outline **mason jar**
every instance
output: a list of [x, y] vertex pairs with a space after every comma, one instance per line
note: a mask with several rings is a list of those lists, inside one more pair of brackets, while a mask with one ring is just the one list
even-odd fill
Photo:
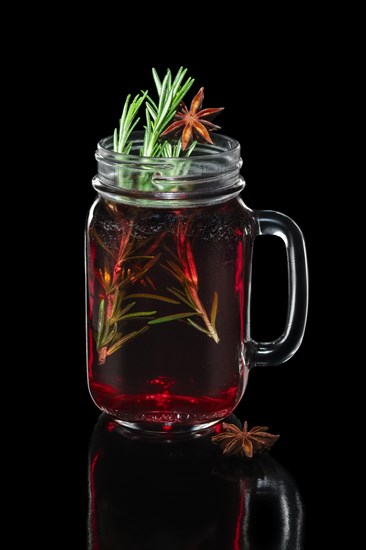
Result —
[[[112, 137], [101, 140], [97, 147], [98, 174], [93, 178], [93, 185], [98, 194], [89, 214], [86, 239], [87, 289], [88, 374], [89, 390], [96, 405], [118, 422], [132, 428], [160, 432], [198, 430], [215, 424], [230, 414], [242, 398], [251, 367], [278, 364], [290, 358], [300, 345], [305, 328], [307, 307], [307, 271], [305, 247], [300, 229], [290, 218], [275, 211], [250, 211], [239, 196], [245, 184], [241, 175], [240, 143], [228, 136], [214, 135], [214, 145], [198, 144], [190, 158], [152, 158], [139, 156], [143, 135], [137, 131], [133, 137], [134, 145], [130, 155], [114, 153]], [[283, 239], [287, 252], [289, 296], [287, 320], [283, 334], [273, 342], [259, 343], [250, 338], [250, 299], [252, 252], [255, 238], [262, 234], [277, 235]]]

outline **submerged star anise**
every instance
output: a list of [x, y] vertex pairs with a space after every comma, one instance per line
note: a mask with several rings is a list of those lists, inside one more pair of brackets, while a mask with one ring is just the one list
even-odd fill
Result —
[[208, 131], [210, 132], [221, 128], [209, 121], [225, 108], [208, 108], [201, 110], [204, 94], [204, 88], [202, 87], [193, 99], [189, 111], [183, 100], [180, 104], [181, 111], [177, 111], [175, 115], [175, 120], [160, 136], [165, 136], [169, 134], [177, 136], [182, 130], [182, 150], [185, 151], [188, 146], [192, 141], [194, 136], [200, 141], [205, 141], [212, 144], [213, 142]]
[[222, 425], [224, 431], [212, 437], [212, 442], [221, 446], [225, 455], [235, 454], [251, 458], [255, 454], [260, 453], [271, 448], [280, 436], [268, 433], [268, 427], [262, 426], [257, 426], [248, 431], [248, 423], [244, 421], [244, 426], [242, 430], [233, 424], [224, 423]]

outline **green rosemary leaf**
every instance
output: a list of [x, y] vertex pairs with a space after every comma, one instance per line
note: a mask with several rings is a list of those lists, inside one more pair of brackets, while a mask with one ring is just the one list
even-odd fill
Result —
[[181, 299], [184, 299], [185, 297], [182, 291], [181, 291], [175, 287], [167, 287], [167, 290], [171, 292]]
[[108, 349], [107, 354], [108, 356], [112, 354], [122, 347], [122, 346], [130, 340], [147, 331], [149, 328], [148, 326], [144, 326], [143, 328], [137, 331], [134, 331], [124, 336], [114, 344]]
[[[158, 153], [158, 156], [168, 158], [177, 158], [180, 156], [181, 148], [181, 140], [180, 140], [174, 145], [173, 145], [168, 141], [166, 140], [160, 144], [160, 149]], [[189, 151], [187, 149], [186, 153]], [[184, 155], [187, 156], [186, 154]], [[178, 176], [178, 171], [177, 174]]]
[[157, 313], [156, 309], [155, 311], [141, 312], [136, 312], [124, 315], [123, 316], [118, 319], [120, 320], [124, 320], [132, 318], [137, 318], [150, 317], [156, 314]]
[[117, 333], [117, 324], [114, 324], [111, 330], [108, 335], [103, 338], [102, 342], [100, 347], [104, 347], [108, 345], [113, 340]]
[[183, 98], [189, 90], [193, 84], [194, 83], [194, 79], [193, 78], [189, 78], [176, 95], [175, 97], [174, 108], [176, 110]]
[[162, 131], [164, 126], [166, 126], [169, 121], [170, 123], [170, 121], [173, 115], [174, 117], [174, 112], [170, 114], [172, 101], [173, 97], [172, 92], [171, 90], [168, 94], [161, 107], [159, 104], [160, 112], [160, 117], [159, 124], [156, 124], [156, 131], [159, 131], [159, 136]]
[[119, 133], [120, 139], [122, 135], [124, 130], [124, 127], [126, 119], [127, 109], [128, 109], [131, 96], [131, 94], [128, 94], [125, 101], [120, 121]]
[[131, 124], [129, 133], [131, 134], [135, 127], [138, 123], [140, 121], [140, 117], [139, 117]]
[[189, 312], [185, 312], [183, 313], [173, 314], [155, 319], [148, 322], [149, 325], [153, 325], [168, 322], [177, 320], [190, 317], [193, 315], [196, 315], [196, 313]]
[[130, 283], [130, 276], [124, 277], [124, 272], [123, 272], [120, 280], [118, 284], [118, 288], [121, 290], [125, 289]]
[[171, 270], [175, 273], [175, 277], [180, 281], [182, 282], [187, 278], [185, 274], [181, 268], [180, 269], [179, 265], [171, 260], [168, 260], [167, 263]]
[[117, 313], [113, 315], [112, 314], [111, 323], [116, 323], [135, 306], [136, 302], [131, 302], [131, 303], [127, 305], [127, 306]]
[[153, 299], [169, 303], [175, 304], [179, 304], [179, 302], [175, 300], [160, 295], [145, 293], [138, 293], [134, 294], [130, 294], [127, 298], [140, 298]]
[[130, 278], [133, 283], [134, 283], [141, 279], [151, 268], [158, 260], [162, 254], [158, 254], [158, 255], [149, 260], [141, 270], [136, 273], [133, 274]]
[[115, 295], [114, 299], [110, 316], [111, 318], [111, 323], [114, 323], [113, 318], [115, 314], [119, 309], [121, 304], [122, 298], [122, 297], [121, 293], [117, 292]]
[[131, 134], [139, 120], [136, 117], [139, 110], [146, 97], [148, 92], [147, 91], [142, 93], [142, 95], [137, 94], [130, 104], [131, 97], [130, 93], [126, 98], [120, 120], [119, 133], [115, 129], [114, 138], [114, 149], [116, 152], [125, 154], [131, 150], [132, 144], [128, 142]]
[[171, 144], [167, 141], [164, 141], [164, 142], [160, 144], [160, 148], [159, 155], [161, 157], [166, 157], [168, 158], [172, 156], [172, 148]]
[[146, 107], [150, 114], [152, 119], [155, 120], [157, 116], [157, 112], [154, 109], [151, 104], [147, 102], [146, 105]]
[[95, 229], [92, 227], [90, 230], [90, 235], [97, 241], [98, 245], [102, 247], [115, 261], [117, 261], [117, 257], [116, 256], [112, 251], [108, 249], [99, 236]]
[[177, 275], [175, 271], [174, 271], [169, 267], [165, 265], [161, 265], [162, 268], [164, 269], [180, 282], [181, 282], [181, 280]]
[[193, 308], [197, 311], [201, 312], [201, 308], [197, 307], [197, 306], [192, 296], [191, 297], [190, 286], [188, 286], [187, 282], [185, 282], [184, 287], [185, 294], [187, 298], [191, 303]]
[[131, 142], [128, 143], [125, 148], [125, 153], [127, 156], [130, 152], [132, 148], [133, 144], [132, 140]]
[[146, 97], [147, 103], [148, 101], [151, 107], [152, 107], [154, 112], [157, 113], [158, 109], [158, 107], [154, 101], [151, 97], [151, 96], [147, 94]]
[[155, 258], [155, 256], [149, 255], [138, 255], [134, 256], [129, 256], [125, 258], [124, 257], [124, 262], [139, 259], [150, 259]]
[[103, 342], [108, 336], [110, 332], [111, 319], [107, 316], [109, 315], [107, 313], [105, 321], [105, 325], [101, 341], [101, 347], [103, 346]]
[[182, 142], [180, 139], [175, 145], [173, 149], [173, 153], [172, 156], [175, 157], [179, 157], [180, 155], [181, 150], [182, 146]]
[[207, 336], [212, 337], [210, 333], [202, 327], [193, 321], [192, 319], [188, 318], [187, 321], [191, 326], [202, 332], [207, 335]]
[[217, 315], [218, 305], [218, 294], [216, 290], [214, 293], [214, 294], [211, 312], [211, 317], [210, 321], [212, 326], [215, 328], [215, 324]]
[[102, 298], [99, 307], [98, 321], [97, 334], [97, 341], [96, 343], [97, 349], [100, 349], [103, 336], [105, 319], [105, 300], [103, 299]]
[[121, 314], [124, 315], [126, 313], [135, 306], [136, 302], [131, 302], [131, 303], [126, 306], [126, 307], [121, 310]]
[[197, 141], [193, 141], [189, 147], [185, 152], [185, 154], [184, 156], [188, 158], [189, 157], [190, 157], [192, 153], [198, 142]]
[[185, 69], [182, 67], [181, 66], [176, 76], [172, 85], [172, 90], [174, 95], [176, 95], [178, 91], [182, 81], [184, 77], [187, 72], [187, 69]]
[[163, 80], [159, 96], [159, 102], [158, 106], [159, 110], [160, 111], [162, 107], [166, 106], [167, 101], [166, 99], [171, 87], [171, 73], [169, 69], [168, 70]]
[[151, 123], [152, 125], [151, 119], [150, 112], [146, 106], [145, 115], [146, 119], [146, 123], [145, 130], [146, 130], [145, 135], [144, 137], [147, 139], [151, 132]]
[[140, 151], [140, 156], [149, 156], [145, 153], [149, 150], [149, 141], [151, 134], [151, 117], [148, 109], [146, 107], [145, 111], [146, 125], [144, 126], [145, 130], [144, 137], [144, 141], [143, 146]]
[[161, 82], [158, 75], [156, 70], [153, 67], [152, 72], [154, 80], [158, 95], [160, 96], [161, 94]]
[[177, 297], [181, 301], [183, 302], [190, 307], [192, 307], [192, 303], [186, 299], [186, 298], [183, 293], [182, 293], [178, 290], [174, 288], [167, 288], [167, 290]]

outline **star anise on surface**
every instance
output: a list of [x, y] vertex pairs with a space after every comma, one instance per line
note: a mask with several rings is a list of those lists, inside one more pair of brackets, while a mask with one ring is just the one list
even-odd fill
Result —
[[212, 144], [213, 142], [208, 131], [210, 132], [221, 128], [209, 121], [225, 108], [208, 108], [201, 110], [204, 94], [204, 88], [202, 87], [193, 99], [189, 111], [183, 100], [180, 104], [181, 111], [177, 111], [175, 115], [175, 120], [160, 136], [165, 136], [169, 134], [177, 136], [182, 130], [182, 150], [185, 151], [188, 146], [193, 140], [193, 136], [199, 141], [205, 141]]
[[242, 430], [233, 424], [224, 423], [222, 425], [224, 431], [212, 437], [212, 442], [219, 445], [223, 450], [223, 455], [239, 455], [251, 458], [255, 454], [260, 453], [271, 448], [280, 436], [268, 433], [268, 427], [262, 426], [257, 426], [248, 431], [248, 423], [244, 421], [244, 426]]

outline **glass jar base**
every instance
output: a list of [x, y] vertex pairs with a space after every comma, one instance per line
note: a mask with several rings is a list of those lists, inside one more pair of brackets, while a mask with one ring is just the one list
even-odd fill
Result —
[[166, 413], [158, 412], [144, 413], [140, 415], [133, 415], [123, 418], [119, 418], [107, 411], [107, 414], [118, 424], [124, 427], [141, 432], [153, 434], [187, 434], [200, 432], [212, 427], [229, 415], [232, 411], [230, 410], [217, 412], [214, 416], [210, 414], [210, 418], [207, 418], [208, 415], [192, 415], [177, 413]]

